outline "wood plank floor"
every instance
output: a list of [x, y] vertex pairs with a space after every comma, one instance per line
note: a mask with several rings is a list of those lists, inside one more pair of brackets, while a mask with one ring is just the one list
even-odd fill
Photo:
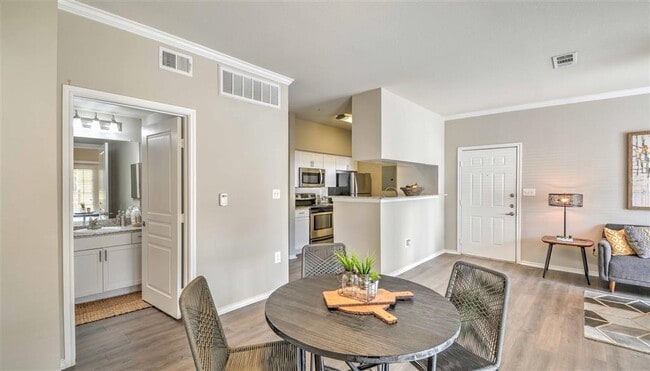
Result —
[[[505, 273], [511, 278], [511, 294], [501, 370], [650, 370], [650, 355], [590, 340], [583, 338], [583, 292], [586, 287], [606, 291], [596, 278], [592, 279], [592, 286], [587, 286], [583, 275], [549, 271], [546, 279], [541, 279], [541, 269], [488, 260], [445, 254], [404, 273], [401, 277], [420, 283], [444, 295], [453, 263], [460, 259], [476, 263]], [[172, 319], [155, 309], [151, 308], [77, 327], [77, 370], [91, 369], [130, 370], [139, 369], [192, 370], [193, 364], [182, 322]], [[267, 326], [264, 317], [264, 302], [260, 302], [221, 316], [223, 324], [230, 346], [239, 346], [278, 339]], [[620, 285], [617, 291], [650, 297], [649, 290]], [[290, 279], [300, 278], [300, 264], [298, 260], [290, 261]], [[409, 365], [393, 365], [390, 370], [412, 370]], [[341, 366], [335, 362], [327, 361], [334, 366]]]

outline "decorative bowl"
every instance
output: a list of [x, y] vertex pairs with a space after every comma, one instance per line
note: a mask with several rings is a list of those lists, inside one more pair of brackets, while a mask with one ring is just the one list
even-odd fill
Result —
[[410, 188], [404, 187], [400, 187], [400, 188], [406, 196], [417, 196], [421, 194], [423, 192], [424, 188], [422, 187], [408, 187]]

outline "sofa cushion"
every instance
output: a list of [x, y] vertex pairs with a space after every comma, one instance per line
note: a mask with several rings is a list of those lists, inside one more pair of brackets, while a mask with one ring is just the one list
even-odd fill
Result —
[[628, 256], [620, 256], [612, 257], [609, 268], [609, 279], [614, 281], [619, 278], [635, 281], [650, 282], [650, 260], [643, 259], [635, 255]]
[[625, 229], [617, 230], [613, 230], [608, 228], [604, 228], [604, 233], [606, 237], [612, 248], [612, 255], [636, 255], [636, 252], [630, 247], [626, 238]]
[[645, 259], [650, 258], [650, 227], [645, 227], [625, 226], [626, 237], [630, 246], [636, 253], [640, 257]]

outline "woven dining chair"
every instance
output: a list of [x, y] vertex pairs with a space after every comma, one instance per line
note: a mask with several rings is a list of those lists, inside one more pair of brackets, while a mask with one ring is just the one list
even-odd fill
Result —
[[[437, 355], [436, 360], [436, 369], [445, 371], [458, 370], [498, 370], [501, 362], [502, 347], [505, 330], [509, 292], [509, 279], [505, 274], [463, 261], [458, 261], [454, 265], [445, 297], [452, 302], [459, 312], [461, 325], [459, 337], [450, 347]], [[427, 370], [425, 361], [411, 362], [417, 368], [421, 370]]]
[[196, 369], [200, 371], [235, 370], [298, 370], [297, 348], [288, 342], [280, 341], [233, 348], [228, 346], [210, 290], [204, 276], [198, 276], [185, 287], [179, 299], [182, 318], [188, 338]]
[[324, 243], [322, 244], [315, 244], [305, 245], [302, 250], [302, 278], [321, 275], [342, 273], [345, 270], [334, 253], [340, 253], [345, 254], [346, 248], [343, 243]]

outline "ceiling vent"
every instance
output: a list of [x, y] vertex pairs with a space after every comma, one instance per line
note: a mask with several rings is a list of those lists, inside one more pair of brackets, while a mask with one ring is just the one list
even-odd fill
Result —
[[192, 77], [192, 57], [187, 55], [181, 54], [172, 50], [160, 47], [159, 63], [160, 68], [170, 71], [179, 73], [188, 76]]
[[573, 53], [569, 53], [555, 56], [552, 57], [553, 68], [556, 69], [556, 68], [566, 66], [573, 65], [577, 64], [577, 52], [571, 52]]
[[279, 85], [268, 82], [246, 75], [223, 68], [221, 68], [221, 75], [220, 94], [233, 98], [276, 108], [280, 108], [280, 89]]

